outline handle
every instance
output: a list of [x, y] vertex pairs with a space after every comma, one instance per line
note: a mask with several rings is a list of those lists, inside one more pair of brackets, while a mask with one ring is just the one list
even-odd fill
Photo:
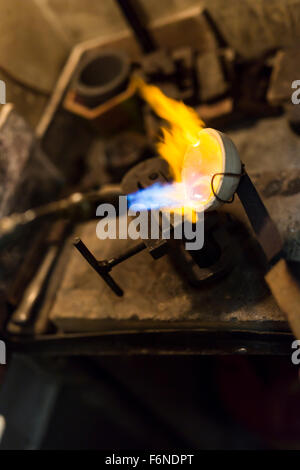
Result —
[[270, 270], [265, 277], [267, 283], [279, 306], [286, 315], [292, 330], [296, 338], [300, 340], [300, 287], [298, 283], [291, 273], [285, 260], [281, 258]]

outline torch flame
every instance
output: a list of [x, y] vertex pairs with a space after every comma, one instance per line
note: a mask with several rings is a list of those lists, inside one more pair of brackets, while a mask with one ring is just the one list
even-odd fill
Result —
[[[214, 196], [211, 184], [213, 175], [222, 171], [223, 157], [219, 142], [208, 132], [204, 129], [205, 125], [195, 111], [183, 103], [168, 97], [157, 87], [145, 83], [141, 78], [137, 77], [136, 84], [140, 94], [143, 98], [161, 118], [167, 121], [169, 128], [162, 128], [163, 137], [157, 145], [159, 155], [169, 163], [175, 180], [174, 187], [168, 194], [177, 194], [173, 206], [182, 211], [185, 207], [189, 209], [204, 210]], [[168, 202], [164, 203], [163, 193], [152, 191], [152, 198], [155, 193], [162, 207], [172, 207]], [[217, 188], [220, 181], [220, 176], [216, 176], [213, 187]], [[142, 198], [146, 196], [147, 190], [144, 190]], [[182, 187], [186, 188], [183, 196]], [[176, 187], [181, 189], [176, 192]]]
[[185, 153], [189, 146], [195, 146], [199, 145], [199, 132], [203, 129], [205, 125], [194, 110], [183, 103], [168, 97], [156, 86], [146, 84], [142, 79], [138, 78], [137, 84], [140, 94], [156, 113], [159, 116], [168, 122], [170, 127], [162, 129], [163, 135], [163, 139], [159, 142], [157, 146], [160, 156], [164, 158], [169, 164], [174, 173], [175, 180], [181, 183], [181, 172]]

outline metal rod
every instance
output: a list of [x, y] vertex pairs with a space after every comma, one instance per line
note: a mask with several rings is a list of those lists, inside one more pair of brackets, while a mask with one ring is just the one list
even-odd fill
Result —
[[136, 6], [133, 3], [137, 3], [137, 0], [133, 2], [130, 0], [116, 0], [120, 8], [128, 23], [132, 29], [144, 53], [149, 53], [153, 52], [158, 49], [154, 39], [149, 31], [146, 27], [142, 22], [138, 14]]
[[130, 249], [116, 258], [111, 258], [113, 259], [108, 260], [107, 265], [109, 269], [117, 265], [133, 256], [142, 251], [146, 248], [146, 245], [142, 242]]
[[42, 297], [44, 292], [47, 288], [47, 283], [49, 279], [49, 274], [56, 258], [58, 253], [59, 247], [54, 245], [55, 246], [50, 247], [46, 254], [46, 255], [40, 266], [36, 275], [28, 286], [25, 291], [22, 299], [19, 305], [12, 315], [11, 322], [18, 324], [23, 324], [27, 323], [31, 318], [33, 311], [34, 307]]
[[82, 241], [80, 238], [76, 238], [73, 243], [75, 248], [77, 249], [90, 265], [102, 278], [115, 293], [115, 294], [119, 296], [123, 296], [123, 291], [108, 273], [106, 268], [100, 266], [97, 260]]
[[83, 220], [95, 215], [97, 206], [104, 201], [111, 201], [119, 195], [121, 190], [119, 185], [107, 185], [98, 190], [90, 191], [86, 193], [74, 193], [66, 198], [43, 205], [27, 211], [23, 213], [14, 213], [8, 216], [4, 217], [0, 220], [0, 249], [5, 249], [10, 242], [22, 234], [22, 229], [38, 221], [51, 217], [57, 218], [72, 217], [76, 217], [76, 221]]
[[247, 215], [258, 240], [264, 252], [269, 263], [272, 263], [278, 260], [282, 253], [283, 241], [276, 225], [270, 216], [264, 204], [250, 178], [246, 172], [241, 178], [237, 191], [236, 191]]

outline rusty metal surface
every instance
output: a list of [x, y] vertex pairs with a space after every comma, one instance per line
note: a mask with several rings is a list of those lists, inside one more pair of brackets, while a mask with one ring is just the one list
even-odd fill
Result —
[[[217, 42], [214, 33], [204, 13], [203, 4], [193, 8], [165, 18], [158, 20], [151, 24], [151, 28], [155, 39], [159, 44], [163, 44], [166, 49], [173, 49], [179, 47], [195, 47], [200, 52], [217, 49]], [[57, 110], [61, 103], [80, 60], [88, 52], [106, 49], [125, 50], [135, 62], [141, 56], [138, 45], [133, 35], [128, 31], [124, 31], [112, 36], [106, 37], [99, 37], [82, 42], [74, 46], [68, 59], [63, 69], [36, 130], [38, 137], [44, 137], [54, 117]]]
[[274, 64], [267, 96], [269, 101], [274, 104], [277, 104], [285, 102], [290, 102], [292, 93], [294, 90], [290, 87], [298, 75], [300, 54], [298, 48], [290, 48], [290, 49], [278, 51], [275, 57]]
[[110, 135], [114, 132], [122, 130], [125, 124], [131, 124], [132, 127], [139, 127], [136, 122], [142, 123], [140, 109], [136, 97], [136, 85], [131, 81], [125, 90], [101, 104], [93, 108], [89, 108], [82, 103], [77, 101], [76, 93], [72, 90], [69, 90], [64, 101], [64, 105], [65, 109], [91, 122], [94, 127], [101, 133]]
[[[147, 252], [142, 252], [113, 269], [115, 279], [122, 284], [125, 294], [123, 299], [117, 299], [97, 277], [70, 244], [65, 249], [61, 263], [65, 264], [63, 279], [59, 286], [50, 314], [51, 320], [65, 332], [94, 331], [116, 331], [132, 329], [142, 330], [154, 328], [163, 330], [175, 328], [186, 329], [195, 328], [228, 330], [265, 331], [289, 331], [285, 317], [277, 305], [264, 280], [265, 268], [262, 254], [239, 200], [237, 197], [233, 204], [225, 208], [240, 222], [233, 233], [236, 249], [234, 253], [234, 269], [225, 278], [200, 289], [189, 286], [178, 265], [178, 254], [175, 250], [159, 260], [153, 260]], [[230, 133], [239, 150], [245, 164], [283, 238], [290, 259], [300, 260], [300, 187], [299, 183], [300, 169], [300, 139], [291, 132], [284, 117], [261, 120], [247, 128], [236, 129]], [[137, 242], [122, 240], [101, 241], [96, 238], [96, 220], [76, 228], [76, 232], [100, 260], [117, 255]]]
[[[115, 280], [121, 283], [125, 293], [122, 299], [115, 298], [107, 287], [91, 272], [91, 268], [69, 247], [64, 255], [68, 262], [68, 266], [51, 313], [51, 319], [65, 331], [87, 331], [112, 329], [149, 328], [153, 327], [166, 328], [214, 327], [223, 323], [232, 328], [266, 329], [265, 322], [284, 322], [285, 318], [270, 295], [264, 282], [257, 245], [248, 238], [236, 252], [236, 266], [228, 276], [204, 289], [195, 289], [188, 285], [175, 262], [177, 255], [176, 251], [158, 260], [152, 260], [148, 253], [142, 253], [116, 267], [114, 271]], [[127, 240], [98, 241], [95, 234], [96, 222], [90, 222], [81, 228], [81, 236], [99, 259], [110, 257], [118, 250], [122, 250], [135, 243]], [[287, 330], [287, 326], [280, 323], [279, 327]], [[242, 325], [243, 322], [256, 323], [251, 325]]]
[[244, 58], [249, 59], [257, 58], [267, 51], [293, 46], [299, 39], [299, 16], [300, 4], [299, 0], [246, 0], [242, 1], [230, 0], [206, 0], [205, 5], [210, 15], [223, 39]]
[[[40, 203], [46, 202], [56, 194], [61, 182], [61, 177], [59, 173], [49, 161], [37, 143], [32, 130], [20, 115], [16, 112], [11, 104], [7, 104], [1, 109], [0, 120], [0, 217], [2, 218], [14, 211], [23, 211]], [[23, 229], [18, 244], [12, 245], [13, 238], [9, 240], [8, 249], [1, 252], [0, 259], [0, 324], [5, 315], [6, 308], [3, 299], [7, 300], [11, 284], [21, 271], [20, 267], [26, 260], [31, 247], [35, 243], [40, 246], [39, 234], [37, 230]], [[30, 263], [25, 271], [23, 267], [24, 278], [28, 281], [28, 276], [36, 267], [37, 259], [31, 256]]]
[[10, 103], [1, 109], [0, 140], [1, 151], [0, 156], [0, 216], [2, 217], [10, 213], [16, 203], [15, 198], [15, 193], [25, 166], [28, 161], [29, 156], [33, 143], [33, 135], [28, 125], [14, 110]]

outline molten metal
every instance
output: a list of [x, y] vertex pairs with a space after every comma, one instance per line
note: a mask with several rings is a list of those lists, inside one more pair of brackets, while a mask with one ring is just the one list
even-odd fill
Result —
[[[162, 208], [170, 207], [181, 210], [185, 208], [193, 209], [199, 212], [209, 208], [215, 198], [212, 188], [212, 179], [215, 174], [224, 173], [224, 147], [220, 138], [215, 131], [204, 128], [204, 123], [193, 109], [180, 102], [165, 96], [158, 87], [146, 84], [142, 79], [137, 78], [137, 84], [140, 94], [150, 105], [156, 113], [168, 123], [168, 128], [162, 128], [163, 138], [158, 144], [158, 152], [169, 164], [173, 172], [175, 183], [168, 188], [145, 189], [142, 194], [135, 196], [143, 205], [148, 199], [148, 190], [151, 198], [151, 203]], [[217, 191], [223, 178], [218, 174], [214, 179], [214, 190]]]

